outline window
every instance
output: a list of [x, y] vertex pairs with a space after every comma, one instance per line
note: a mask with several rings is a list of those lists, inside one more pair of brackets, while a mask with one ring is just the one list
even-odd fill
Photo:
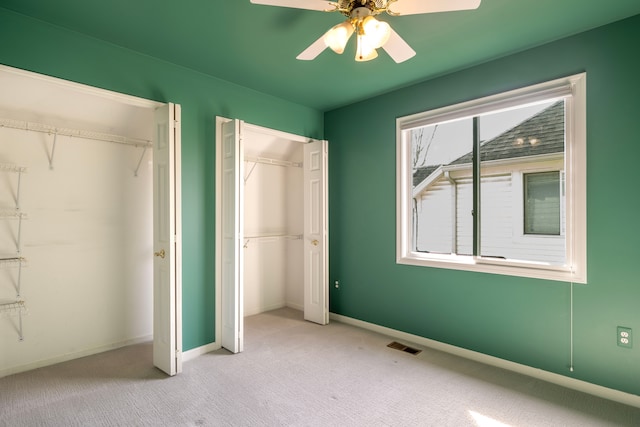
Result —
[[560, 214], [560, 171], [550, 172], [524, 174], [524, 234], [550, 235], [561, 235], [561, 220], [564, 221]]
[[397, 119], [397, 263], [478, 271], [586, 283], [586, 75], [581, 74], [501, 94]]

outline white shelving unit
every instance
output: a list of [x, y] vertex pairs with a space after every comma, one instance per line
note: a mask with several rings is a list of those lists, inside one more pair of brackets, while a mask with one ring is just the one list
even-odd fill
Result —
[[22, 269], [26, 264], [26, 259], [21, 256], [22, 252], [22, 221], [28, 217], [21, 209], [20, 200], [22, 175], [28, 171], [25, 167], [0, 163], [0, 173], [13, 173], [17, 174], [17, 186], [15, 194], [15, 209], [0, 209], [0, 220], [13, 220], [17, 221], [17, 231], [15, 241], [15, 253], [0, 255], [0, 268], [4, 269], [11, 268], [18, 268], [15, 286], [15, 298], [12, 300], [0, 300], [0, 316], [18, 316], [18, 321], [17, 329], [20, 342], [24, 340], [22, 324], [22, 317], [27, 311], [25, 302], [22, 298], [21, 292], [22, 280]]

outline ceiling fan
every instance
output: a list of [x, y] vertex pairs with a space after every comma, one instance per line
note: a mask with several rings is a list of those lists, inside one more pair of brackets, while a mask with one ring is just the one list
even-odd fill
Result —
[[384, 12], [390, 15], [395, 16], [475, 9], [479, 7], [481, 0], [339, 0], [335, 1], [317, 0], [249, 0], [254, 4], [294, 8], [328, 12], [339, 12], [347, 17], [347, 20], [333, 27], [296, 57], [300, 60], [313, 60], [328, 47], [338, 54], [342, 54], [349, 39], [355, 31], [357, 35], [355, 61], [367, 61], [378, 57], [376, 49], [383, 48], [397, 64], [412, 58], [417, 53], [385, 22], [378, 20], [374, 17]]

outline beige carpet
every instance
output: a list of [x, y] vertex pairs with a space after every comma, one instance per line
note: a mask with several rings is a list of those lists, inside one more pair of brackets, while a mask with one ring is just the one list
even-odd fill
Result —
[[170, 379], [151, 366], [151, 344], [137, 345], [0, 379], [0, 426], [17, 426], [478, 426], [482, 427], [513, 426], [640, 426], [640, 410], [432, 350], [425, 350], [416, 356], [386, 347], [391, 338], [335, 322], [325, 327], [303, 321], [299, 312], [287, 308], [246, 318], [245, 353], [232, 355], [223, 350], [213, 352], [186, 363], [182, 374]]

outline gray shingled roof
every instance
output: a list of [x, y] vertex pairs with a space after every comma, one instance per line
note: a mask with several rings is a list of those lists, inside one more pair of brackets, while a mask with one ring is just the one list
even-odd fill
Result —
[[[564, 152], [564, 101], [558, 101], [535, 115], [490, 140], [481, 143], [481, 161], [485, 161], [532, 156], [546, 154]], [[413, 186], [415, 187], [442, 165], [420, 167], [413, 173]], [[473, 161], [471, 151], [448, 164], [452, 165], [469, 164]], [[534, 145], [530, 142], [534, 137], [537, 141]]]
[[[559, 101], [519, 124], [492, 139], [481, 144], [481, 161], [523, 157], [562, 152], [564, 151], [564, 101]], [[468, 153], [450, 163], [450, 165], [472, 163], [472, 153]], [[534, 145], [529, 141], [534, 138], [538, 141]]]
[[431, 165], [433, 166], [429, 166], [421, 167], [417, 168], [413, 175], [413, 186], [415, 187], [416, 186], [425, 179], [432, 174], [435, 170], [441, 166], [442, 165]]

